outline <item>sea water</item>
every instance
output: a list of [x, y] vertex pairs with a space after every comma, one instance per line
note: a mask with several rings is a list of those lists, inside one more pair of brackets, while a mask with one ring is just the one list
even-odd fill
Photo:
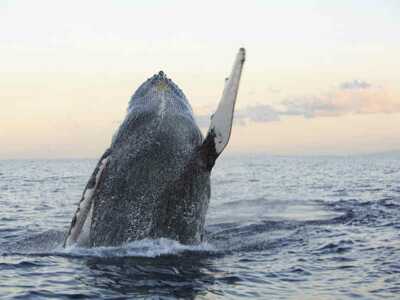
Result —
[[64, 237], [85, 185], [96, 164], [96, 160], [0, 160], [0, 299], [141, 299], [364, 299], [400, 299], [400, 154], [353, 156], [289, 157], [255, 154], [225, 155], [218, 160], [212, 174], [212, 194], [207, 219], [207, 240], [200, 245], [188, 246], [167, 239], [135, 241], [118, 247], [105, 247], [89, 249], [74, 247], [62, 249]]

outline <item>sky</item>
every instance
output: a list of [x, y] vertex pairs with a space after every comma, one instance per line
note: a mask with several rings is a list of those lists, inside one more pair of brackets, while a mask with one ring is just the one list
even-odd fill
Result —
[[275, 1], [159, 1], [155, 0], [139, 1], [14, 1], [0, 0], [0, 159], [98, 158], [109, 145], [112, 135], [124, 118], [129, 98], [140, 84], [161, 69], [180, 86], [190, 101], [202, 130], [207, 131], [210, 116], [216, 107], [221, 95], [225, 78], [229, 73], [238, 48], [246, 47], [247, 59], [243, 72], [231, 140], [225, 151], [229, 153], [256, 152], [278, 155], [336, 155], [359, 154], [400, 150], [400, 38], [400, 0]]

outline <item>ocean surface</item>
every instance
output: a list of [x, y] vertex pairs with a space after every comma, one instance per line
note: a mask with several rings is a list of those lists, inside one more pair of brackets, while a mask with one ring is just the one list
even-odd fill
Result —
[[0, 161], [0, 299], [177, 299], [400, 299], [400, 154], [335, 157], [279, 157], [259, 155], [225, 155], [218, 160], [212, 175], [212, 196], [207, 217], [207, 242], [197, 246], [186, 246], [166, 239], [137, 241], [117, 248], [62, 248], [61, 244], [85, 185], [97, 160], [18, 160]]

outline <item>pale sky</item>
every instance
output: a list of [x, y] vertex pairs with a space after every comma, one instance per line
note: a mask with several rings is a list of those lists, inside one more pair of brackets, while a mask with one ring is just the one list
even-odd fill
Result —
[[164, 70], [185, 92], [201, 124], [207, 128], [207, 120], [219, 102], [225, 78], [229, 73], [238, 47], [246, 47], [247, 57], [238, 98], [235, 122], [231, 140], [226, 152], [261, 152], [280, 155], [351, 154], [400, 150], [400, 0], [322, 1], [155, 1], [12, 1], [0, 0], [0, 159], [27, 158], [98, 158], [110, 143], [112, 135], [124, 117], [130, 96], [142, 82], [160, 70]]

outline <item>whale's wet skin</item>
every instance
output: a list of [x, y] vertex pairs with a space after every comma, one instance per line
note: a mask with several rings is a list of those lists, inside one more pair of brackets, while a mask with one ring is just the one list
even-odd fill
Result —
[[263, 299], [267, 296], [272, 299], [395, 299], [399, 296], [400, 248], [400, 156], [392, 155], [383, 156], [299, 158], [244, 155], [236, 156], [226, 155], [218, 161], [211, 177], [213, 192], [205, 226], [207, 240], [198, 245], [183, 245], [171, 240], [160, 239], [132, 242], [122, 246], [105, 248], [62, 247], [67, 227], [83, 188], [97, 161], [76, 160], [56, 161], [0, 161], [0, 298], [31, 299], [80, 297], [84, 299], [163, 296], [172, 298], [241, 299]]
[[210, 174], [216, 160], [228, 143], [232, 124], [234, 110], [245, 54], [244, 49], [240, 49], [235, 61], [231, 74], [225, 85], [223, 95], [218, 107], [212, 118], [208, 133], [204, 139], [194, 119], [191, 107], [183, 92], [161, 71], [142, 84], [131, 98], [126, 117], [113, 138], [111, 145], [101, 157], [84, 191], [80, 202], [72, 220], [64, 245], [69, 246], [76, 245], [93, 247], [106, 246], [117, 246], [127, 242], [149, 238], [166, 238], [178, 241], [184, 244], [198, 244], [204, 240], [204, 224], [210, 197]]

